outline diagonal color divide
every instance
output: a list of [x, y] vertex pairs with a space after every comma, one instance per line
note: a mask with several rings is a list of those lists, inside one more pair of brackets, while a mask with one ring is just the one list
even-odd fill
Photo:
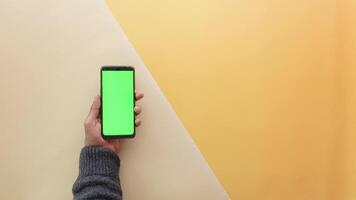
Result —
[[3, 65], [0, 69], [0, 90], [7, 96], [1, 98], [1, 104], [6, 105], [0, 118], [2, 131], [0, 158], [3, 163], [0, 173], [1, 199], [71, 199], [71, 187], [77, 174], [79, 150], [83, 145], [83, 134], [82, 122], [87, 113], [93, 96], [99, 92], [99, 66], [104, 65], [131, 65], [136, 67], [137, 75], [137, 88], [145, 92], [146, 96], [142, 104], [144, 111], [142, 115], [143, 125], [137, 131], [137, 137], [125, 144], [121, 157], [122, 161], [121, 177], [125, 200], [144, 199], [148, 200], [185, 199], [225, 200], [229, 198], [198, 150], [187, 132], [123, 32], [102, 0], [56, 1], [52, 0], [42, 1], [25, 0], [20, 2], [7, 0], [0, 2], [1, 38], [0, 52]]
[[356, 0], [302, 0], [296, 1], [274, 0], [181, 0], [177, 1], [157, 0], [142, 0], [138, 1], [120, 0], [106, 0], [107, 3], [128, 37], [197, 144], [200, 150], [232, 199], [256, 200], [279, 199], [316, 199], [341, 200], [356, 199], [356, 121], [355, 99], [356, 95]]

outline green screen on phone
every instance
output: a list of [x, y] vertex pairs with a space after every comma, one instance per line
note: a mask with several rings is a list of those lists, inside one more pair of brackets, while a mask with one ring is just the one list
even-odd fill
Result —
[[134, 70], [117, 70], [107, 69], [109, 70], [102, 69], [101, 74], [102, 87], [101, 85], [102, 93], [102, 132], [103, 136], [114, 137], [118, 137], [133, 136], [135, 132], [135, 127], [134, 122], [135, 118], [134, 109]]

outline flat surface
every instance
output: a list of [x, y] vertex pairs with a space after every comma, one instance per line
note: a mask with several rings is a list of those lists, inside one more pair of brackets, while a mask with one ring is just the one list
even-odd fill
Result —
[[101, 65], [129, 65], [136, 66], [137, 74], [137, 88], [145, 92], [146, 96], [142, 103], [143, 111], [143, 124], [137, 131], [137, 137], [125, 144], [121, 157], [122, 161], [121, 177], [125, 200], [145, 199], [150, 200], [185, 199], [224, 200], [228, 198], [172, 109], [112, 16], [102, 0], [92, 0], [34, 1], [28, 0], [18, 1], [2, 0], [0, 4], [0, 53], [2, 62], [0, 70], [0, 99], [1, 111], [0, 124], [1, 128], [0, 153], [1, 168], [0, 175], [1, 199], [71, 199], [71, 188], [77, 174], [79, 151], [83, 144], [83, 121], [89, 109], [92, 99], [99, 91], [99, 70]]
[[356, 200], [356, 133], [355, 129], [356, 59], [356, 0], [301, 0], [297, 1], [275, 0], [153, 0], [130, 1], [126, 0], [108, 0], [106, 1], [128, 37], [141, 57], [215, 173], [233, 200]]

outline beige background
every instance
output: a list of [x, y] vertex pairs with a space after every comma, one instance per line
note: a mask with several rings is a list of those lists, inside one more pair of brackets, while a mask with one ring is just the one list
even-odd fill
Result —
[[0, 98], [1, 112], [0, 123], [1, 129], [0, 156], [1, 167], [0, 174], [0, 199], [71, 199], [71, 186], [76, 177], [79, 152], [83, 142], [83, 133], [82, 122], [87, 113], [94, 95], [99, 92], [99, 66], [117, 64], [137, 66], [137, 88], [145, 92], [146, 96], [142, 103], [143, 111], [143, 126], [138, 128], [137, 138], [126, 143], [121, 156], [122, 160], [121, 178], [126, 200], [143, 199], [207, 199], [216, 200], [228, 198], [208, 166], [158, 87], [116, 23], [103, 1], [93, 0], [32, 1], [28, 0], [18, 1], [5, 0], [0, 2], [0, 52], [2, 64], [0, 71]]

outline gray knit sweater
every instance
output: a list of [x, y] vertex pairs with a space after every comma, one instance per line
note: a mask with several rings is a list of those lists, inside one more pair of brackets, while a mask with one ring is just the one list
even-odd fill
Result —
[[79, 175], [74, 184], [72, 189], [74, 200], [95, 200], [122, 200], [122, 192], [118, 175], [119, 171], [120, 163], [119, 157], [112, 151], [108, 149], [97, 147], [84, 147], [81, 151], [79, 165]]

